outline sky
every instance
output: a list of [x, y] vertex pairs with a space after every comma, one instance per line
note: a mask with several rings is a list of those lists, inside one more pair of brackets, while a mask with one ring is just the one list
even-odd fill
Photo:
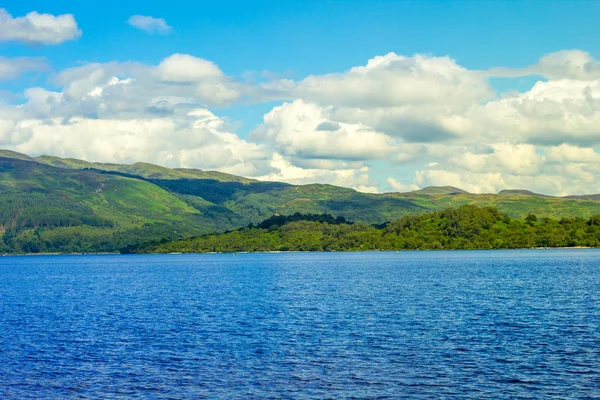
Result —
[[432, 185], [451, 185], [476, 193], [494, 193], [504, 189], [526, 189], [553, 195], [600, 193], [600, 86], [599, 33], [600, 1], [324, 1], [105, 1], [99, 2], [6, 0], [0, 8], [0, 147], [35, 156], [45, 154], [103, 162], [132, 163], [140, 160], [167, 166], [217, 170], [253, 178], [302, 184], [318, 182], [354, 188], [364, 192], [408, 191]]

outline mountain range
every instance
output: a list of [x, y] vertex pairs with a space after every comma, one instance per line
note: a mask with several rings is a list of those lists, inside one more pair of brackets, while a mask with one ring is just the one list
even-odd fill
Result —
[[402, 217], [471, 204], [479, 206], [492, 206], [512, 217], [523, 218], [529, 214], [545, 217], [589, 217], [600, 213], [600, 195], [553, 197], [522, 190], [504, 190], [496, 194], [472, 194], [455, 187], [429, 187], [410, 192], [374, 194], [358, 192], [352, 189], [324, 184], [295, 185], [279, 182], [264, 182], [219, 172], [177, 168], [173, 169], [147, 163], [121, 164], [95, 163], [76, 159], [47, 156], [34, 157], [7, 150], [0, 150], [0, 253], [67, 252], [111, 252], [148, 242], [167, 241], [234, 229], [261, 221], [273, 215], [287, 215], [297, 213], [328, 214], [367, 224], [379, 224]]

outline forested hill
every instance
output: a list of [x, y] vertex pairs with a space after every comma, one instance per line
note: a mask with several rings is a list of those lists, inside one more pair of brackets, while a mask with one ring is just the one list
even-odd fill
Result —
[[572, 247], [577, 246], [600, 247], [600, 216], [594, 216], [588, 219], [578, 218], [563, 218], [559, 220], [547, 218], [539, 219], [534, 215], [529, 215], [524, 219], [514, 219], [494, 208], [467, 205], [455, 209], [404, 217], [382, 227], [376, 227], [361, 223], [349, 224], [325, 215], [320, 217], [298, 215], [294, 218], [284, 219], [275, 224], [272, 220], [258, 225], [223, 234], [143, 246], [131, 251], [144, 253], [203, 252], [307, 251], [415, 250], [460, 249], [508, 249], [542, 247]]
[[322, 184], [294, 185], [277, 182], [261, 182], [218, 172], [189, 169], [171, 169], [146, 163], [137, 163], [129, 165], [93, 163], [81, 160], [45, 156], [33, 157], [0, 149], [0, 253], [73, 252], [113, 252], [161, 240], [172, 240], [232, 230], [262, 221], [272, 216], [286, 216], [294, 214], [325, 214], [364, 224], [382, 224], [406, 216], [470, 204], [494, 207], [513, 218], [523, 218], [529, 214], [551, 218], [574, 217], [588, 218], [600, 212], [600, 196], [557, 198], [521, 191], [506, 192], [499, 194], [474, 195], [452, 187], [434, 187], [406, 193], [366, 194], [351, 189]]

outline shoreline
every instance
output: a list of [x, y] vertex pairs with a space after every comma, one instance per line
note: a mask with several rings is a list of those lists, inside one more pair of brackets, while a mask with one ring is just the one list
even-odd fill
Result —
[[73, 253], [58, 253], [54, 252], [46, 253], [17, 253], [13, 254], [7, 253], [0, 254], [1, 257], [12, 257], [17, 256], [21, 257], [52, 256], [62, 256], [109, 255], [179, 255], [194, 254], [198, 255], [203, 254], [211, 255], [218, 254], [266, 254], [289, 253], [359, 253], [382, 252], [392, 252], [401, 253], [414, 251], [425, 252], [462, 251], [497, 251], [520, 250], [558, 250], [581, 249], [600, 249], [600, 247], [577, 246], [565, 247], [542, 247], [520, 248], [490, 249], [423, 249], [377, 250], [357, 250], [327, 251], [319, 250], [315, 251], [285, 250], [257, 251], [221, 252], [183, 252], [161, 253], [127, 253], [111, 252], [85, 253], [81, 252]]

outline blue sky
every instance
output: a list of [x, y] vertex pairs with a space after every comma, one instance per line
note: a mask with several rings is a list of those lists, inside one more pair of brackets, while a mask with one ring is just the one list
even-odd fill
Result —
[[[561, 193], [596, 189], [596, 181], [587, 181], [592, 170], [588, 161], [575, 160], [580, 172], [576, 186], [572, 176], [560, 185], [539, 183], [540, 177], [564, 174], [548, 159], [532, 161], [530, 175], [500, 159], [500, 152], [542, 154], [545, 146], [578, 148], [585, 154], [595, 149], [595, 133], [577, 125], [578, 133], [572, 133], [572, 110], [555, 109], [565, 126], [556, 128], [564, 137], [578, 137], [570, 142], [561, 136], [548, 138], [549, 126], [537, 132], [526, 119], [504, 135], [506, 117], [492, 116], [482, 108], [487, 102], [500, 102], [506, 92], [514, 91], [524, 98], [538, 82], [557, 85], [567, 79], [582, 82], [581, 77], [565, 70], [575, 62], [593, 64], [598, 54], [598, 20], [600, 1], [567, 2], [511, 1], [264, 1], [176, 2], [109, 1], [95, 2], [65, 1], [8, 1], [1, 6], [16, 19], [34, 11], [55, 16], [71, 13], [82, 36], [51, 45], [13, 40], [0, 41], [0, 56], [12, 61], [23, 57], [44, 59], [49, 67], [0, 81], [6, 102], [3, 118], [26, 118], [14, 104], [35, 103], [25, 93], [28, 88], [39, 87], [53, 93], [66, 93], [74, 82], [54, 79], [63, 71], [92, 64], [102, 65], [106, 79], [110, 78], [105, 65], [112, 62], [132, 62], [149, 67], [156, 66], [173, 54], [184, 54], [216, 64], [226, 80], [246, 83], [242, 96], [231, 101], [208, 101], [206, 96], [195, 100], [226, 124], [227, 131], [250, 143], [269, 147], [290, 163], [287, 167], [326, 170], [321, 172], [280, 174], [280, 179], [301, 183], [304, 179], [335, 183], [367, 190], [413, 189], [428, 184], [465, 184], [475, 191], [495, 191], [507, 185], [533, 185], [545, 192]], [[425, 169], [448, 163], [450, 156], [439, 151], [429, 139], [420, 144], [413, 136], [387, 131], [377, 115], [411, 126], [401, 108], [417, 107], [424, 99], [407, 97], [375, 106], [352, 103], [352, 109], [332, 93], [310, 94], [302, 86], [305, 77], [347, 73], [352, 67], [365, 66], [370, 59], [391, 53], [410, 58], [419, 55], [433, 59], [447, 57], [460, 69], [464, 69], [470, 85], [487, 85], [497, 96], [464, 94], [472, 102], [451, 113], [439, 104], [423, 110], [416, 127], [433, 123], [451, 137], [461, 139], [456, 151], [473, 155], [473, 165], [447, 165], [441, 169], [454, 175], [427, 174]], [[266, 124], [263, 116], [286, 102], [316, 103], [322, 110], [296, 105], [296, 112], [320, 114], [313, 118], [343, 124], [345, 138], [358, 143], [362, 132], [386, 135], [372, 139], [394, 144], [385, 158], [351, 148], [348, 153], [305, 148], [294, 135], [311, 136], [300, 128], [291, 127], [285, 135]], [[277, 173], [256, 165], [233, 150], [239, 165], [193, 162], [190, 155], [149, 155], [147, 161], [224, 170], [277, 179]], [[166, 34], [150, 34], [125, 23], [133, 14], [163, 19], [172, 29]], [[37, 145], [7, 139], [4, 147], [40, 152], [56, 149], [46, 138]], [[542, 56], [575, 50], [580, 53], [559, 53], [561, 72], [554, 66], [538, 66], [534, 73], [523, 68], [538, 64]], [[126, 147], [106, 153], [107, 161], [128, 161], [143, 153], [142, 148], [125, 157]], [[65, 105], [63, 119], [96, 114], [91, 103], [84, 114]], [[497, 133], [488, 137], [471, 126], [498, 122]], [[64, 155], [103, 158], [79, 145], [81, 150], [63, 151]], [[491, 73], [475, 83], [477, 72], [501, 67], [512, 68], [509, 72]], [[130, 109], [126, 114], [112, 115], [106, 119], [133, 121]], [[411, 86], [410, 75], [397, 82], [399, 91]], [[414, 73], [434, 80], [429, 65]], [[261, 82], [277, 88], [277, 95], [265, 94]], [[322, 132], [323, 146], [330, 146], [343, 135], [330, 139]], [[126, 80], [130, 72], [121, 67], [113, 75]], [[373, 114], [363, 120], [356, 120], [357, 109]], [[488, 147], [498, 154], [498, 159], [484, 159]], [[282, 89], [286, 79], [299, 87], [292, 90]], [[160, 94], [158, 86], [148, 96], [149, 103]], [[477, 185], [470, 180], [489, 179], [488, 185]], [[410, 161], [408, 155], [394, 158], [393, 154], [419, 154]], [[598, 77], [589, 75], [582, 79], [593, 84]], [[143, 78], [135, 76], [133, 71], [133, 83], [140, 86]], [[358, 171], [351, 177], [338, 171]], [[565, 97], [550, 99], [564, 105]], [[488, 176], [475, 175], [481, 167]], [[511, 175], [511, 179], [501, 179], [494, 175]], [[99, 88], [107, 83], [101, 80], [94, 83]], [[58, 114], [44, 115], [46, 119], [62, 116]], [[519, 117], [526, 118], [526, 112], [519, 109]], [[501, 150], [507, 145], [524, 147]], [[548, 102], [547, 94], [537, 100]], [[431, 87], [431, 94], [443, 89]], [[40, 115], [39, 109], [27, 116]], [[450, 81], [463, 80], [458, 75]], [[374, 83], [386, 87], [386, 82]], [[545, 93], [557, 93], [550, 88]]]
[[[3, 44], [2, 53], [10, 56], [35, 54], [48, 57], [56, 68], [64, 68], [82, 61], [135, 60], [143, 62], [155, 62], [175, 52], [187, 53], [215, 61], [227, 74], [238, 74], [250, 70], [291, 71], [298, 76], [339, 71], [361, 63], [372, 56], [393, 51], [399, 54], [428, 53], [439, 55], [449, 54], [463, 65], [474, 69], [502, 65], [517, 67], [534, 62], [542, 55], [557, 50], [574, 48], [595, 51], [597, 46], [597, 18], [600, 11], [600, 2], [590, 1], [574, 2], [502, 1], [420, 1], [267, 1], [173, 2], [113, 1], [91, 2], [69, 1], [7, 1], [2, 4], [13, 16], [23, 15], [33, 10], [53, 14], [73, 14], [84, 34], [79, 40], [60, 46], [29, 48], [14, 44]], [[129, 28], [124, 22], [133, 14], [149, 15], [163, 18], [175, 29], [170, 36], [153, 37]]]

